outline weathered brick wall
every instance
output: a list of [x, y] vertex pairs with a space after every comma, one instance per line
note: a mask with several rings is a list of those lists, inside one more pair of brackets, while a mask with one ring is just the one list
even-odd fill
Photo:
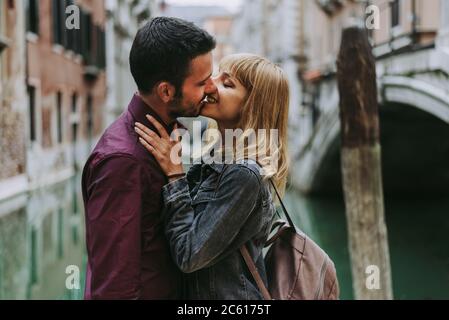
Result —
[[52, 147], [53, 143], [52, 138], [51, 118], [52, 116], [51, 109], [47, 107], [42, 107], [42, 147], [44, 148], [48, 148]]
[[[0, 0], [0, 11], [4, 19], [0, 33], [13, 41], [0, 57], [0, 181], [27, 172], [33, 162], [47, 160], [45, 159], [27, 158], [27, 151], [36, 150], [38, 156], [41, 148], [45, 152], [60, 147], [57, 137], [56, 95], [59, 91], [62, 95], [62, 115], [63, 145], [72, 144], [73, 134], [71, 119], [72, 107], [71, 98], [75, 93], [78, 98], [78, 124], [77, 141], [81, 142], [88, 138], [86, 107], [88, 94], [92, 96], [92, 139], [101, 134], [104, 129], [104, 107], [106, 96], [106, 86], [105, 75], [102, 71], [97, 80], [89, 84], [84, 81], [84, 66], [80, 58], [64, 49], [56, 48], [52, 40], [52, 29], [51, 0], [40, 1], [39, 12], [39, 35], [26, 39], [23, 1], [8, 2]], [[35, 120], [36, 142], [29, 142], [30, 119], [26, 84], [36, 88], [35, 107]], [[94, 23], [104, 25], [105, 15], [103, 0], [94, 1], [87, 0], [78, 2], [86, 9], [90, 9]], [[60, 160], [54, 167], [60, 166], [69, 165], [67, 161]], [[14, 8], [7, 7], [12, 3]]]
[[[62, 116], [63, 144], [71, 143], [73, 139], [72, 124], [69, 120], [72, 109], [72, 97], [75, 93], [77, 97], [77, 110], [79, 117], [77, 140], [87, 140], [88, 136], [87, 119], [87, 96], [92, 95], [92, 136], [98, 136], [104, 129], [103, 121], [106, 96], [106, 86], [105, 73], [101, 72], [94, 83], [87, 83], [84, 78], [85, 67], [80, 57], [62, 48], [56, 48], [52, 40], [52, 28], [51, 1], [41, 1], [40, 6], [40, 33], [37, 41], [28, 41], [27, 45], [28, 51], [28, 80], [35, 79], [39, 82], [37, 105], [36, 111], [40, 113], [37, 119], [41, 137], [40, 145], [46, 150], [57, 146], [56, 133], [56, 96], [59, 91], [62, 95]], [[104, 24], [105, 18], [104, 1], [96, 0], [94, 1], [79, 1], [78, 4], [92, 13], [92, 20], [97, 24]]]
[[21, 1], [15, 1], [15, 7], [8, 7], [6, 0], [0, 3], [0, 12], [3, 22], [0, 26], [0, 33], [10, 40], [9, 46], [0, 56], [1, 63], [0, 83], [1, 87], [0, 92], [0, 181], [24, 173], [26, 169], [25, 139], [26, 135], [25, 114], [26, 107], [25, 88], [25, 70], [24, 37], [19, 35], [24, 34]]
[[8, 104], [3, 101], [1, 106], [0, 125], [0, 180], [6, 179], [25, 172], [25, 165], [26, 161], [25, 152], [25, 135], [24, 133], [25, 129], [23, 115], [17, 112], [14, 112]]

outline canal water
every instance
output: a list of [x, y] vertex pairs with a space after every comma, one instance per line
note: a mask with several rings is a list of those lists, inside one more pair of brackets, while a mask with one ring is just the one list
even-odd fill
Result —
[[[82, 299], [86, 258], [84, 238], [84, 218], [79, 176], [67, 181], [0, 204], [0, 299]], [[449, 299], [449, 199], [424, 199], [414, 197], [407, 199], [386, 199], [386, 218], [388, 229], [395, 299]], [[305, 197], [290, 190], [286, 197], [286, 204], [295, 221], [303, 230], [327, 251], [335, 263], [341, 288], [341, 299], [353, 299], [343, 200], [338, 197]], [[80, 271], [80, 287], [68, 289], [65, 282], [72, 273], [66, 274], [68, 266], [76, 266]]]
[[[394, 299], [449, 299], [449, 199], [436, 198], [432, 199], [424, 199], [417, 196], [407, 198], [395, 199], [385, 198], [385, 211], [388, 234], [392, 274]], [[334, 261], [340, 285], [342, 299], [353, 299], [352, 282], [348, 247], [346, 223], [343, 198], [339, 197], [305, 197], [291, 190], [286, 197], [286, 205], [297, 225], [320, 245]]]
[[[0, 203], [0, 299], [54, 299], [75, 300], [83, 298], [85, 265], [84, 217], [80, 187], [80, 177], [76, 176], [64, 182], [25, 194], [5, 202]], [[79, 269], [79, 281], [76, 281], [76, 273], [73, 268]]]

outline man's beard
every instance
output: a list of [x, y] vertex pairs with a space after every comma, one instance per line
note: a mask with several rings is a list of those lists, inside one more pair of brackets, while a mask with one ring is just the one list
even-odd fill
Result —
[[187, 107], [183, 107], [182, 103], [183, 97], [184, 96], [174, 97], [173, 101], [170, 102], [169, 107], [169, 116], [174, 119], [180, 117], [195, 117], [199, 116], [201, 108], [198, 107], [198, 106], [191, 103], [188, 104]]

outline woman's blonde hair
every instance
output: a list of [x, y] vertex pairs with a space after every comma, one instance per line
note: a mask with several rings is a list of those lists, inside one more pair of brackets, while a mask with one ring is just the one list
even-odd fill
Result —
[[[253, 54], [235, 54], [224, 57], [220, 63], [220, 71], [227, 72], [241, 83], [247, 91], [241, 110], [241, 115], [237, 128], [244, 131], [240, 138], [245, 146], [243, 150], [234, 150], [235, 161], [245, 158], [255, 159], [262, 166], [264, 178], [271, 178], [280, 193], [284, 194], [288, 172], [287, 133], [289, 101], [289, 87], [286, 75], [280, 67], [264, 58]], [[256, 144], [248, 140], [248, 132], [252, 131], [257, 134]], [[272, 137], [272, 129], [277, 129], [274, 135]], [[260, 136], [259, 132], [267, 133]]]

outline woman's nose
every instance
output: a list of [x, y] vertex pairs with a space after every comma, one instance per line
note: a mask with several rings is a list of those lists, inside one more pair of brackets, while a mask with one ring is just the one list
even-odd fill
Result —
[[213, 78], [210, 78], [207, 83], [206, 88], [205, 90], [207, 94], [213, 93], [217, 91], [217, 87]]

